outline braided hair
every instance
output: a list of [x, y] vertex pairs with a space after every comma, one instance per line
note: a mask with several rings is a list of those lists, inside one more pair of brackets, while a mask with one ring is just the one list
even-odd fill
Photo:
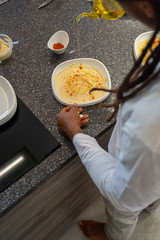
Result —
[[[90, 94], [93, 91], [98, 90], [102, 90], [108, 92], [110, 92], [116, 94], [116, 99], [113, 103], [109, 104], [100, 104], [99, 107], [111, 108], [115, 109], [114, 110], [111, 116], [107, 118], [107, 121], [109, 121], [115, 116], [118, 111], [119, 107], [119, 104], [123, 103], [132, 98], [152, 81], [154, 80], [156, 76], [160, 73], [160, 71], [154, 72], [155, 69], [157, 65], [160, 60], [160, 43], [153, 51], [151, 48], [156, 36], [160, 29], [160, 16], [159, 18], [160, 7], [159, 0], [153, 0], [152, 4], [156, 12], [157, 20], [157, 25], [156, 29], [153, 34], [153, 35], [144, 50], [142, 54], [136, 62], [121, 84], [118, 88], [109, 90], [110, 89], [102, 89], [94, 88], [90, 90]], [[142, 63], [145, 56], [148, 50], [152, 51], [149, 57], [144, 65]]]

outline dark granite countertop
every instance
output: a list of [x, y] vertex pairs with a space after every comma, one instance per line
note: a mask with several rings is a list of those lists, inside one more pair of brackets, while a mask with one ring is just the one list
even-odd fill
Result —
[[[132, 19], [127, 16], [115, 21], [108, 21], [103, 19], [95, 20], [86, 18], [82, 18], [79, 23], [79, 41], [78, 39], [76, 18], [80, 13], [91, 10], [91, 3], [86, 0], [55, 0], [44, 8], [38, 10], [37, 6], [44, 0], [11, 0], [4, 4], [0, 5], [1, 25], [1, 33], [9, 35], [14, 41], [19, 39], [19, 44], [14, 46], [12, 56], [0, 65], [0, 74], [9, 80], [14, 88], [16, 93], [30, 109], [56, 138], [63, 145], [56, 151], [34, 168], [0, 194], [0, 214], [3, 214], [63, 166], [75, 154], [75, 150], [71, 142], [58, 131], [56, 124], [56, 114], [64, 107], [53, 97], [51, 86], [51, 76], [55, 67], [62, 62], [67, 60], [81, 57], [94, 58], [100, 60], [108, 69], [111, 77], [112, 87], [117, 87], [130, 68], [134, 60], [133, 53], [133, 43], [135, 38], [143, 32], [149, 30], [147, 27]], [[111, 110], [98, 108], [98, 105], [83, 108], [85, 113], [89, 114], [90, 121], [84, 129], [85, 133], [95, 137], [106, 129], [111, 123], [106, 123], [106, 118]], [[52, 34], [59, 30], [64, 30], [68, 32], [70, 38], [70, 42], [66, 51], [61, 55], [56, 55], [47, 48], [47, 43]], [[109, 102], [114, 100], [114, 96], [110, 95], [104, 102]]]

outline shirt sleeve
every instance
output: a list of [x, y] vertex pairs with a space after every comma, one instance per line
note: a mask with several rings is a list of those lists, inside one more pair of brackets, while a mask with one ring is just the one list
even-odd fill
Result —
[[90, 176], [103, 196], [111, 201], [113, 205], [117, 208], [122, 210], [123, 208], [117, 201], [114, 196], [112, 192], [111, 182], [113, 172], [117, 165], [117, 160], [113, 157], [107, 152], [101, 148], [95, 139], [95, 138], [91, 137], [88, 135], [79, 133], [75, 135], [73, 139], [73, 143], [77, 151], [79, 156], [87, 171]]
[[156, 200], [160, 197], [160, 188], [159, 183], [160, 179], [159, 168], [159, 155], [154, 159], [155, 154], [139, 139], [133, 135], [131, 131], [124, 131], [121, 137], [122, 145], [123, 146], [119, 154], [117, 159], [101, 148], [95, 139], [85, 134], [80, 133], [75, 135], [73, 139], [73, 143], [78, 153], [81, 160], [93, 181], [103, 196], [109, 200], [115, 208], [123, 212], [135, 212], [140, 211], [145, 208]]

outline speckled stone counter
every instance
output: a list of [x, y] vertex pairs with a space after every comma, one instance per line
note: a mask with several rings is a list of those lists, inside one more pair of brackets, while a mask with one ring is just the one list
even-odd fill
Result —
[[[108, 21], [103, 19], [95, 20], [86, 18], [82, 18], [79, 23], [79, 38], [77, 31], [77, 25], [75, 19], [80, 13], [91, 10], [91, 3], [86, 0], [55, 0], [44, 8], [38, 10], [37, 6], [44, 1], [36, 0], [12, 0], [0, 6], [1, 24], [1, 32], [10, 36], [14, 41], [18, 40], [19, 44], [14, 46], [12, 56], [0, 65], [0, 74], [9, 80], [14, 88], [17, 94], [29, 108], [56, 138], [63, 146], [13, 184], [0, 195], [0, 213], [2, 214], [8, 210], [53, 174], [71, 159], [76, 152], [71, 142], [58, 131], [56, 124], [56, 114], [64, 107], [54, 98], [51, 87], [51, 76], [55, 67], [62, 62], [67, 60], [81, 57], [94, 58], [100, 60], [108, 69], [111, 77], [112, 87], [117, 87], [131, 67], [134, 61], [133, 52], [133, 43], [135, 38], [143, 32], [149, 30], [147, 27], [125, 16], [121, 19], [114, 21]], [[110, 114], [112, 110], [98, 108], [98, 105], [83, 108], [85, 113], [89, 114], [90, 121], [84, 129], [85, 133], [95, 137], [105, 130], [111, 123], [106, 123], [106, 117]], [[65, 53], [61, 55], [56, 55], [47, 48], [47, 43], [52, 34], [59, 30], [64, 30], [68, 32], [70, 39], [69, 45]], [[106, 103], [114, 100], [114, 95], [105, 100]]]

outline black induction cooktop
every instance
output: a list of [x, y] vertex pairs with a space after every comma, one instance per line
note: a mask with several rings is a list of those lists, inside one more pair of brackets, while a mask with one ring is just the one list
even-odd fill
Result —
[[18, 97], [17, 100], [18, 106], [14, 116], [6, 123], [0, 126], [0, 193], [21, 177], [31, 169], [60, 147], [60, 143], [56, 139], [48, 130], [39, 120]]

